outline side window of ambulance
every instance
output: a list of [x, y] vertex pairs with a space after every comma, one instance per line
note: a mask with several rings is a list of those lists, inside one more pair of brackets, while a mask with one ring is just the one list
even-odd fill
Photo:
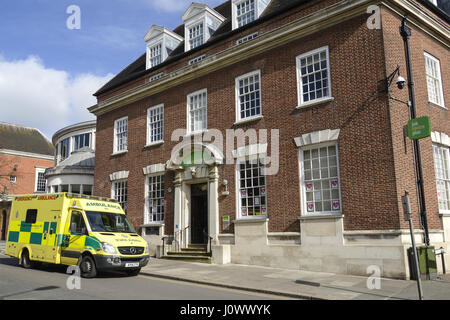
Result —
[[32, 224], [36, 223], [37, 217], [37, 209], [28, 209], [26, 213], [26, 221], [24, 222]]
[[70, 230], [69, 230], [71, 234], [84, 234], [86, 231], [86, 227], [83, 216], [82, 215], [80, 212], [75, 211], [73, 212], [72, 213], [70, 226]]

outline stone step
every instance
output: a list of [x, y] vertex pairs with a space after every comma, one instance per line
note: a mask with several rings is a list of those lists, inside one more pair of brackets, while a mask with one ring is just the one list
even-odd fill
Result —
[[163, 259], [171, 260], [175, 260], [189, 262], [196, 262], [201, 263], [212, 264], [212, 260], [211, 257], [207, 256], [197, 256], [177, 255], [166, 255], [161, 257]]
[[182, 248], [181, 251], [184, 252], [200, 252], [205, 253], [207, 252], [206, 249], [200, 248]]
[[174, 256], [208, 256], [207, 252], [203, 251], [189, 251], [183, 250], [180, 252], [167, 252], [167, 255]]
[[193, 249], [201, 249], [206, 251], [207, 249], [207, 245], [205, 244], [188, 244], [188, 248]]

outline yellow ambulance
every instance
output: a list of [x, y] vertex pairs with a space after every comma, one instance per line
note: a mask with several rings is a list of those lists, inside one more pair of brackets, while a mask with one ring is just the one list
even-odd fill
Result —
[[31, 268], [42, 262], [47, 263], [79, 266], [81, 276], [87, 278], [95, 277], [100, 270], [117, 270], [124, 271], [131, 275], [137, 275], [142, 267], [146, 266], [149, 260], [149, 250], [147, 242], [137, 234], [121, 207], [115, 200], [103, 198], [66, 193], [19, 195], [13, 197], [5, 254], [19, 259], [20, 264], [25, 268]]

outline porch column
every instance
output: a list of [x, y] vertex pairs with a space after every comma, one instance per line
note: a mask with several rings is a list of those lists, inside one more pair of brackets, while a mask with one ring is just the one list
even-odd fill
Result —
[[212, 244], [217, 244], [219, 235], [219, 205], [218, 201], [219, 197], [218, 191], [219, 185], [219, 180], [218, 167], [215, 165], [209, 167], [208, 182], [208, 187], [209, 191], [208, 194], [209, 222], [208, 231], [209, 235], [213, 238]]
[[179, 245], [181, 246], [181, 240], [179, 231], [181, 230], [182, 207], [182, 183], [183, 171], [177, 170], [175, 173], [174, 187], [175, 189], [174, 218], [174, 234], [175, 240], [177, 240]]

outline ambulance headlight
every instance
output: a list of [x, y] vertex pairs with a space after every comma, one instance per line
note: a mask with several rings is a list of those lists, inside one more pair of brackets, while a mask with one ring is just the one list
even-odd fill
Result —
[[116, 250], [113, 245], [110, 244], [105, 242], [101, 242], [101, 246], [103, 251], [106, 253], [112, 254], [116, 254], [117, 253]]

